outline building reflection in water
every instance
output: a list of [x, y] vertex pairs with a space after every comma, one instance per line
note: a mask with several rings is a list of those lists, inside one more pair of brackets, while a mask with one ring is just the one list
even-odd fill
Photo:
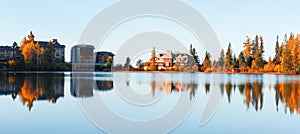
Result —
[[155, 90], [162, 90], [166, 92], [167, 94], [183, 92], [184, 91], [186, 91], [190, 93], [190, 99], [194, 98], [195, 96], [195, 90], [197, 89], [198, 85], [197, 83], [189, 83], [177, 82], [167, 81], [163, 81], [157, 82], [153, 81], [151, 82], [152, 92], [153, 96], [155, 96]]
[[96, 90], [103, 91], [109, 91], [113, 89], [113, 81], [103, 80], [96, 80], [96, 88], [97, 86]]
[[92, 97], [93, 95], [93, 74], [91, 73], [72, 73], [71, 76], [71, 95], [75, 97], [84, 97], [82, 98], [88, 97]]
[[191, 77], [186, 78], [184, 76], [180, 76], [185, 78], [180, 78], [182, 79], [180, 80], [175, 81], [172, 79], [174, 79], [172, 75], [170, 79], [165, 79], [159, 80], [162, 78], [156, 78], [160, 76], [152, 75], [150, 86], [151, 86], [152, 94], [154, 97], [155, 95], [155, 90], [161, 90], [168, 94], [175, 93], [183, 92], [186, 91], [190, 93], [190, 100], [192, 100], [195, 96], [196, 92], [195, 92], [198, 87], [197, 80], [197, 76], [195, 75], [189, 76]]
[[87, 73], [73, 72], [71, 75], [71, 94], [73, 97], [84, 98], [93, 97], [93, 89], [95, 89], [97, 91], [108, 91], [113, 89], [113, 81], [111, 80], [98, 80], [94, 78], [101, 77], [112, 77], [112, 75], [103, 75], [105, 76], [99, 75], [95, 75], [92, 73]]
[[24, 83], [24, 77], [14, 76], [7, 76], [7, 74], [3, 74], [0, 78], [0, 95], [6, 95], [4, 96], [11, 95], [14, 101], [17, 96], [20, 90], [21, 90]]
[[12, 95], [12, 99], [15, 100], [16, 97], [19, 96], [22, 103], [22, 104], [27, 106], [29, 110], [31, 110], [33, 106], [33, 102], [36, 101], [48, 100], [51, 103], [56, 103], [57, 99], [61, 97], [64, 97], [64, 75], [62, 74], [10, 74], [6, 74], [0, 78], [0, 84], [4, 86], [0, 86], [0, 94], [3, 95]]
[[[19, 97], [23, 105], [26, 105], [30, 111], [31, 110], [35, 101], [47, 101], [54, 104], [60, 97], [64, 97], [64, 74], [54, 73], [45, 73], [23, 74], [19, 73], [13, 74], [7, 73], [9, 74], [1, 74], [0, 81], [0, 96], [10, 96], [14, 100]], [[258, 111], [263, 109], [264, 99], [264, 91], [268, 89], [268, 87], [272, 87], [275, 94], [274, 99], [274, 104], [276, 104], [276, 110], [280, 111], [281, 105], [286, 113], [295, 113], [300, 114], [300, 80], [293, 80], [276, 82], [271, 85], [266, 86], [261, 79], [256, 81], [245, 81], [237, 83], [234, 81], [223, 82], [217, 83], [223, 96], [226, 96], [228, 103], [232, 103], [232, 101], [240, 101], [238, 100], [232, 100], [233, 93], [238, 93], [242, 95], [245, 106], [248, 109], [252, 108]], [[112, 75], [95, 75], [92, 73], [71, 73], [71, 95], [75, 97], [93, 97], [93, 91], [105, 92], [110, 91], [114, 88], [114, 82], [119, 82], [108, 78], [112, 78]], [[208, 82], [200, 84], [196, 77], [192, 76], [189, 78], [175, 79], [177, 78], [164, 79], [160, 79], [154, 76], [147, 81], [154, 97], [157, 90], [163, 91], [168, 94], [184, 92], [188, 92], [191, 100], [195, 97], [197, 89], [203, 89], [207, 95], [209, 94], [213, 86]], [[132, 79], [125, 81], [127, 86], [135, 85], [130, 83]]]
[[[220, 88], [222, 95], [225, 96], [226, 94], [228, 103], [231, 103], [233, 94], [237, 91], [243, 96], [243, 102], [247, 109], [253, 108], [258, 111], [263, 109], [264, 99], [264, 95], [263, 91], [266, 87], [261, 80], [256, 81], [249, 81], [241, 82], [237, 84], [232, 81], [227, 82], [218, 84]], [[285, 107], [285, 111], [289, 111], [290, 113], [294, 113], [295, 111], [300, 115], [300, 81], [291, 81], [289, 82], [276, 82], [273, 87], [274, 87], [276, 95], [275, 96], [275, 102], [278, 110], [280, 103]], [[153, 75], [149, 83], [152, 91], [152, 95], [155, 96], [155, 91], [159, 90], [163, 91], [168, 94], [181, 92], [186, 91], [190, 93], [190, 99], [194, 99], [196, 91], [199, 87], [197, 81], [193, 80], [177, 81], [173, 81], [173, 78], [166, 80], [161, 80]], [[73, 96], [78, 97], [85, 97], [93, 95], [93, 88], [100, 91], [109, 91], [113, 89], [113, 81], [107, 80], [96, 80], [90, 79], [82, 80], [88, 76], [83, 76], [77, 75], [81, 78], [72, 78], [72, 80], [76, 80], [77, 82], [71, 91]], [[203, 88], [206, 94], [209, 94], [211, 87], [211, 83], [207, 82], [203, 84]], [[126, 85], [130, 87], [132, 81], [126, 79]]]

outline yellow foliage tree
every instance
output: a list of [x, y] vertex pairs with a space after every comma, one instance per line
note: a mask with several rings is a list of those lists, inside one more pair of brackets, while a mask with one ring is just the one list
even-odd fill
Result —
[[279, 64], [277, 65], [275, 65], [274, 70], [276, 72], [280, 72], [281, 70], [281, 65]]
[[259, 68], [256, 63], [255, 61], [252, 61], [251, 69], [254, 70], [256, 70], [256, 72]]
[[298, 38], [293, 36], [295, 35], [291, 33], [290, 37], [288, 41], [288, 42], [290, 46], [291, 59], [292, 67], [292, 71], [295, 72], [298, 65], [298, 61], [299, 45], [299, 40], [297, 40]]
[[16, 64], [15, 60], [9, 60], [8, 63], [10, 65], [15, 65]]
[[44, 53], [44, 49], [40, 47], [39, 43], [34, 41], [34, 36], [31, 31], [29, 35], [28, 36], [28, 40], [25, 36], [24, 39], [22, 41], [20, 48], [21, 53], [22, 52], [24, 59], [25, 63], [31, 63], [35, 61], [36, 59], [36, 63], [40, 63], [42, 58], [42, 56]]
[[245, 42], [244, 41], [244, 45], [245, 51], [244, 49], [244, 54], [246, 65], [247, 67], [251, 68], [252, 61], [251, 52], [251, 46], [250, 39], [247, 35], [247, 38]]
[[275, 69], [275, 65], [271, 59], [271, 57], [270, 57], [268, 62], [264, 67], [264, 71], [267, 72], [273, 72]]

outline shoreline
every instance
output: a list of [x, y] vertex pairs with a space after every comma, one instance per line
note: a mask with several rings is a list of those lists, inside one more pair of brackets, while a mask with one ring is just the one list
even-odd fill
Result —
[[[287, 73], [271, 72], [241, 72], [237, 73], [233, 72], [189, 72], [171, 71], [115, 71], [105, 72], [103, 71], [102, 73], [120, 73], [118, 72], [125, 73], [186, 73], [203, 74], [237, 74], [254, 75], [262, 75], [266, 74], [271, 75], [292, 75], [299, 76], [300, 74], [291, 73]], [[47, 70], [49, 71], [0, 71], [0, 73], [62, 73], [67, 72], [71, 73], [73, 72], [72, 70], [58, 71], [53, 70], [51, 71]], [[93, 73], [95, 72], [100, 73], [102, 72], [100, 71], [93, 71]], [[81, 71], [77, 71], [75, 71], [80, 73]], [[85, 71], [82, 71], [83, 74]], [[88, 72], [87, 70], [86, 72]]]

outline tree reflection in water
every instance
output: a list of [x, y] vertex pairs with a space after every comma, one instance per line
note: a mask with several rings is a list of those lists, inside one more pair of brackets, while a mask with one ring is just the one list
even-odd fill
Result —
[[250, 82], [241, 83], [237, 85], [233, 84], [230, 82], [226, 83], [225, 86], [222, 82], [220, 85], [220, 89], [223, 96], [224, 94], [224, 89], [225, 87], [227, 98], [228, 98], [228, 102], [231, 103], [232, 90], [235, 90], [236, 86], [237, 87], [240, 93], [240, 94], [244, 96], [244, 102], [246, 105], [247, 109], [249, 109], [250, 105], [254, 107], [256, 111], [261, 110], [262, 110], [263, 106], [263, 84], [260, 80], [260, 82], [254, 82], [250, 83]]
[[[297, 114], [300, 114], [300, 81], [298, 81], [292, 80], [294, 81], [286, 82], [279, 82], [275, 83], [274, 87], [275, 93], [275, 98], [276, 108], [278, 112], [278, 108], [280, 101], [285, 108], [284, 110], [286, 113], [288, 109], [291, 114], [292, 114], [297, 111]], [[263, 108], [263, 103], [264, 99], [263, 88], [265, 88], [262, 81], [257, 81], [255, 82], [249, 82], [241, 83], [237, 85], [240, 94], [244, 96], [244, 102], [248, 110], [251, 105], [256, 111], [264, 109]], [[225, 84], [221, 83], [220, 85], [220, 89], [222, 94], [224, 94], [224, 89], [226, 89], [226, 93], [228, 98], [228, 102], [231, 103], [232, 90], [233, 90], [236, 85], [232, 85], [231, 82]], [[208, 86], [205, 86], [205, 90], [207, 91], [206, 87]]]
[[[56, 103], [59, 97], [64, 97], [64, 87], [65, 83], [64, 81], [65, 75], [62, 73], [32, 73], [34, 74], [26, 73], [25, 74], [19, 73], [13, 74], [7, 73], [9, 74], [1, 74], [0, 81], [0, 96], [6, 96], [10, 95], [14, 101], [18, 97], [19, 97], [23, 105], [26, 105], [30, 111], [34, 105], [34, 101], [41, 101], [45, 100], [51, 103]], [[300, 114], [300, 80], [276, 81], [273, 85], [265, 86], [262, 80], [250, 81], [245, 81], [237, 83], [233, 79], [232, 81], [217, 83], [223, 96], [226, 95], [228, 103], [232, 103], [232, 98], [233, 94], [238, 92], [243, 98], [243, 102], [246, 106], [247, 109], [253, 108], [258, 111], [263, 109], [264, 99], [264, 91], [269, 87], [273, 87], [275, 95], [274, 98], [275, 98], [276, 110], [279, 111], [279, 107], [283, 106], [285, 113], [295, 113]], [[152, 78], [148, 83], [152, 91], [152, 95], [155, 96], [155, 91], [160, 90], [168, 94], [183, 92], [189, 92], [191, 101], [194, 98], [198, 89], [203, 89], [204, 93], [209, 94], [212, 87], [209, 82], [202, 83], [201, 81], [173, 81], [172, 79], [165, 81], [158, 81]], [[71, 78], [71, 88], [70, 90], [73, 97], [82, 97], [93, 96], [93, 91], [109, 92], [114, 89], [114, 83], [119, 81], [107, 80], [94, 80], [92, 75], [88, 80], [80, 75], [79, 76], [73, 75]], [[133, 82], [129, 80], [125, 82], [127, 86], [131, 86], [130, 82]]]
[[297, 114], [300, 114], [300, 81], [296, 81], [292, 80], [292, 81], [285, 83], [284, 82], [278, 83], [275, 84], [275, 91], [276, 93], [275, 98], [277, 109], [278, 111], [279, 100], [283, 104], [285, 108], [285, 111], [286, 113], [288, 109], [291, 114], [294, 113], [296, 111]]
[[13, 100], [14, 99], [18, 96], [19, 96], [22, 103], [22, 104], [27, 106], [29, 110], [31, 110], [33, 106], [33, 102], [36, 101], [48, 100], [51, 103], [56, 103], [57, 99], [64, 96], [64, 74], [22, 74], [16, 73], [18, 74], [5, 74], [2, 78], [1, 76], [0, 81], [1, 85], [3, 85], [0, 89], [0, 94], [3, 95], [12, 95]]

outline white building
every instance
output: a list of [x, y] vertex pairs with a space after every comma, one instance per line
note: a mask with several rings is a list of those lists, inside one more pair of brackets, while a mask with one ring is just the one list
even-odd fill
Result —
[[177, 63], [179, 67], [180, 66], [187, 66], [191, 59], [192, 61], [192, 57], [191, 55], [186, 53], [182, 53], [178, 51], [166, 51], [168, 52], [157, 54], [156, 57], [156, 61], [158, 66], [158, 70], [163, 70], [170, 69], [174, 66], [173, 65]]
[[181, 66], [185, 66], [189, 64], [188, 63], [192, 58], [193, 57], [189, 54], [185, 53], [181, 53], [177, 51], [173, 51], [175, 52], [172, 52], [172, 58], [173, 56], [174, 63], [178, 63], [180, 67]]

